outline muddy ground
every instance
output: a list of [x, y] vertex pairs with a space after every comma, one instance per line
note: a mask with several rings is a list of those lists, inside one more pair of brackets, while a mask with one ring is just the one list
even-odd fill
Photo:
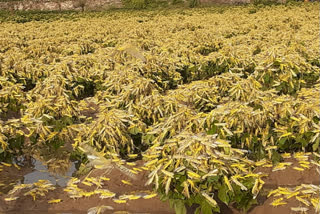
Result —
[[[70, 213], [75, 214], [86, 213], [89, 208], [107, 204], [115, 209], [111, 211], [106, 211], [103, 213], [114, 213], [117, 211], [124, 211], [119, 213], [141, 213], [164, 214], [174, 213], [174, 210], [170, 208], [169, 203], [163, 202], [157, 197], [149, 199], [144, 199], [130, 200], [124, 204], [113, 203], [112, 199], [101, 199], [96, 195], [85, 198], [77, 199], [72, 199], [63, 191], [63, 187], [58, 187], [56, 190], [50, 191], [43, 197], [37, 198], [34, 202], [31, 196], [25, 196], [21, 193], [16, 201], [8, 202], [3, 199], [8, 196], [3, 193], [0, 196], [0, 213], [28, 213], [32, 214], [43, 213]], [[292, 167], [297, 166], [297, 161], [290, 159], [293, 165], [284, 170], [272, 172], [272, 168], [258, 168], [259, 171], [270, 175], [264, 179], [265, 183], [264, 188], [265, 193], [280, 186], [288, 187], [304, 184], [320, 184], [320, 177], [314, 166], [301, 172], [293, 169]], [[132, 179], [115, 168], [106, 176], [111, 179], [103, 183], [103, 188], [110, 190], [118, 195], [142, 192], [152, 192], [151, 186], [145, 186], [148, 175], [146, 171], [139, 173], [136, 179]], [[288, 204], [276, 207], [271, 206], [272, 198], [268, 198], [264, 194], [260, 194], [259, 200], [259, 204], [251, 209], [248, 214], [287, 214], [294, 213], [289, 207], [298, 207], [302, 205], [294, 199], [288, 200]], [[30, 171], [23, 169], [19, 170], [13, 167], [3, 167], [0, 176], [0, 182], [6, 180], [21, 180], [24, 174]], [[240, 214], [241, 212], [232, 207], [221, 206], [221, 213], [226, 214]], [[89, 175], [93, 177], [97, 177], [104, 173], [104, 170], [96, 170]], [[55, 204], [47, 204], [50, 199], [62, 199], [62, 202]], [[10, 189], [10, 184], [6, 183], [2, 187], [2, 193], [6, 190]], [[128, 185], [121, 182], [121, 180], [129, 180], [133, 185]], [[89, 190], [93, 187], [88, 187], [80, 183], [79, 187]], [[193, 213], [195, 207], [188, 208], [188, 213]], [[311, 207], [308, 213], [312, 214], [316, 212]]]

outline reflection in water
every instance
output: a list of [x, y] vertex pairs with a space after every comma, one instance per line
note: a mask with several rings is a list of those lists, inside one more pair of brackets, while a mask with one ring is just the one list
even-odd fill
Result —
[[33, 165], [34, 165], [33, 169], [34, 171], [25, 175], [23, 183], [26, 184], [30, 184], [42, 179], [43, 180], [49, 180], [52, 184], [64, 187], [68, 184], [67, 183], [72, 175], [76, 170], [75, 162], [71, 162], [70, 167], [68, 167], [64, 173], [56, 173], [50, 172], [50, 169], [48, 169], [47, 165], [43, 164], [40, 160], [34, 159], [33, 160]]

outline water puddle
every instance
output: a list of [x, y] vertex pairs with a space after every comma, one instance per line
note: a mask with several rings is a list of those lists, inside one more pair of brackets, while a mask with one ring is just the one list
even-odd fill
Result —
[[36, 182], [39, 180], [48, 180], [54, 185], [60, 186], [61, 187], [65, 187], [72, 176], [77, 170], [76, 165], [76, 161], [70, 161], [70, 165], [66, 170], [65, 172], [61, 173], [56, 173], [50, 172], [50, 170], [47, 165], [40, 161], [41, 160], [33, 159], [32, 161], [33, 167], [33, 171], [23, 176], [23, 181], [21, 181], [25, 184], [31, 184]]
[[23, 159], [19, 161], [15, 160], [14, 159], [12, 163], [17, 165], [19, 169], [18, 169], [12, 165], [10, 167], [6, 167], [2, 166], [0, 176], [0, 195], [6, 194], [17, 184], [32, 184], [41, 180], [46, 180], [50, 181], [53, 185], [61, 187], [66, 187], [68, 182], [72, 176], [76, 174], [79, 164], [79, 160], [69, 160], [69, 156], [65, 159], [61, 160], [57, 159], [52, 159], [52, 161], [42, 161], [33, 157], [27, 161]]

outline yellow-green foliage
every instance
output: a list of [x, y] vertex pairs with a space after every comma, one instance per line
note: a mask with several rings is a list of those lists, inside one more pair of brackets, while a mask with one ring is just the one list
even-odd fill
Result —
[[[68, 143], [76, 147], [82, 144], [90, 145], [108, 158], [114, 156], [124, 158], [137, 153], [143, 155], [151, 171], [149, 183], [153, 183], [166, 196], [179, 200], [190, 199], [198, 201], [204, 211], [208, 205], [217, 207], [211, 194], [218, 191], [220, 200], [226, 203], [235, 200], [235, 195], [244, 190], [248, 197], [256, 196], [263, 183], [257, 174], [247, 177], [252, 171], [252, 161], [265, 157], [277, 160], [281, 152], [304, 151], [319, 151], [320, 132], [319, 29], [318, 2], [296, 6], [279, 5], [266, 8], [257, 8], [253, 14], [251, 7], [209, 8], [188, 10], [116, 12], [81, 15], [76, 19], [57, 19], [46, 22], [34, 21], [21, 24], [7, 21], [0, 24], [0, 160], [17, 151], [16, 146], [23, 145], [25, 149], [44, 144], [57, 146]], [[242, 206], [246, 207], [250, 202], [238, 202]], [[206, 199], [207, 204], [200, 203], [201, 199]], [[222, 195], [227, 189], [229, 195]]]

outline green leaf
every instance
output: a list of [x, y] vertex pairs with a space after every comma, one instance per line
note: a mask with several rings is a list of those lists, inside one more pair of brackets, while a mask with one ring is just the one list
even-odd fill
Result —
[[169, 200], [169, 204], [170, 208], [174, 208], [174, 206], [175, 200]]
[[304, 148], [308, 145], [308, 141], [306, 141], [303, 137], [300, 142], [301, 142], [302, 147]]
[[199, 207], [197, 207], [196, 211], [195, 209], [195, 214], [201, 214], [201, 207], [199, 205]]
[[287, 140], [287, 137], [283, 137], [285, 138], [281, 138], [278, 143], [278, 145], [280, 149], [284, 149], [286, 140]]
[[267, 83], [269, 83], [270, 79], [270, 76], [267, 74], [265, 75], [264, 75], [263, 79], [264, 77], [264, 82]]
[[208, 203], [205, 201], [204, 200], [202, 204], [201, 202], [201, 213], [204, 214], [211, 214], [213, 213], [212, 206]]
[[193, 201], [191, 197], [190, 199], [185, 201], [186, 204], [188, 204], [186, 205], [190, 207], [191, 206], [194, 204], [194, 199]]
[[[247, 178], [247, 179], [242, 181], [243, 185], [247, 187], [249, 189], [250, 189], [254, 186], [255, 180], [255, 179], [251, 177], [252, 178]], [[239, 189], [240, 191], [240, 187], [237, 186]]]
[[246, 212], [254, 205], [258, 204], [256, 199], [253, 199], [249, 197], [243, 197], [243, 199], [241, 200], [239, 208], [241, 207], [241, 208], [244, 213], [248, 213]]
[[138, 127], [131, 127], [133, 128], [129, 129], [129, 133], [135, 135], [139, 133], [140, 131]]
[[281, 156], [277, 151], [273, 151], [272, 154], [271, 159], [273, 164], [279, 163], [281, 160]]
[[207, 178], [207, 182], [209, 183], [213, 182], [217, 182], [219, 180], [220, 176], [211, 176]]
[[183, 201], [181, 200], [177, 200], [174, 202], [174, 206], [175, 212], [177, 214], [186, 214], [187, 212], [186, 208]]
[[[169, 199], [167, 195], [163, 194], [160, 194], [160, 199], [161, 201], [165, 201]], [[171, 207], [172, 207], [172, 206], [171, 205]]]
[[221, 207], [217, 206], [212, 208], [213, 212], [218, 213], [220, 213], [220, 208]]
[[197, 194], [194, 198], [194, 200], [193, 198], [194, 203], [201, 204], [203, 200], [203, 197], [201, 195]]
[[226, 185], [221, 185], [218, 191], [218, 197], [221, 201], [227, 205], [228, 205], [230, 200], [228, 195], [227, 193], [228, 189], [227, 189]]
[[313, 151], [317, 151], [319, 148], [320, 138], [317, 138], [315, 143], [312, 145]]
[[230, 148], [226, 147], [223, 148], [226, 155], [229, 155], [230, 153]]
[[218, 130], [216, 129], [218, 129], [217, 126], [213, 125], [211, 129], [207, 132], [208, 135], [212, 135], [217, 133]]

